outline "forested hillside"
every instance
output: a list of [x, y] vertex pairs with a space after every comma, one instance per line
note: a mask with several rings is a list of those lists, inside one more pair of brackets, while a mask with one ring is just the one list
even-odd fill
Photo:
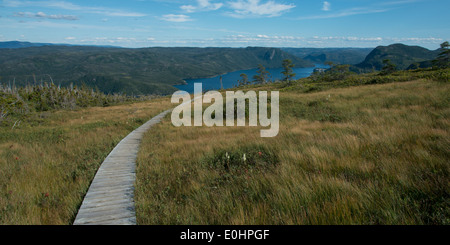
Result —
[[313, 66], [311, 62], [300, 59], [279, 49], [251, 47], [247, 48], [149, 48], [135, 49], [79, 46], [44, 46], [14, 49], [0, 49], [0, 83], [15, 83], [15, 85], [25, 85], [42, 82], [53, 82], [58, 85], [66, 86], [72, 83], [76, 85], [85, 84], [90, 87], [95, 87], [106, 93], [119, 93], [124, 92], [130, 95], [147, 94], [168, 94], [176, 90], [172, 85], [181, 84], [186, 79], [208, 77], [238, 70], [256, 68], [260, 63], [268, 68], [274, 68], [281, 67], [283, 59], [291, 59], [297, 67], [304, 67]]
[[283, 48], [281, 49], [291, 54], [303, 59], [316, 63], [324, 63], [328, 61], [338, 64], [357, 64], [363, 61], [366, 57], [374, 48]]
[[410, 46], [402, 44], [394, 44], [387, 46], [380, 46], [374, 49], [366, 58], [363, 62], [356, 66], [363, 69], [370, 69], [381, 70], [383, 67], [383, 61], [388, 59], [399, 69], [406, 69], [413, 64], [423, 62], [430, 61], [436, 58], [439, 53], [438, 49], [434, 51], [418, 46]]

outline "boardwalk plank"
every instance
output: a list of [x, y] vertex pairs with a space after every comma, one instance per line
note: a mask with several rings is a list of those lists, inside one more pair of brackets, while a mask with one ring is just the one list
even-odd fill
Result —
[[170, 112], [169, 109], [150, 120], [123, 139], [111, 152], [104, 161], [97, 172], [86, 195], [75, 219], [74, 225], [136, 225], [136, 218], [134, 202], [134, 190], [136, 163], [137, 154], [139, 150], [139, 146], [144, 133], [149, 130], [152, 126], [160, 122], [162, 118]]

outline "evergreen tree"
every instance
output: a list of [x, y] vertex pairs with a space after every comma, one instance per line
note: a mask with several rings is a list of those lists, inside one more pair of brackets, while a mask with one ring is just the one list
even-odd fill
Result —
[[284, 71], [283, 69], [282, 73], [284, 76], [283, 82], [284, 81], [289, 81], [294, 77], [297, 75], [294, 73], [293, 72], [294, 65], [291, 60], [287, 59], [285, 59], [282, 64]]
[[383, 65], [384, 65], [381, 72], [382, 75], [387, 75], [392, 73], [396, 71], [396, 65], [392, 63], [390, 59], [387, 59], [383, 60]]
[[441, 49], [441, 52], [435, 60], [433, 60], [433, 67], [436, 68], [446, 68], [450, 67], [450, 45], [448, 41], [446, 41], [440, 45]]
[[245, 73], [243, 73], [239, 76], [243, 79], [241, 80], [239, 80], [239, 86], [244, 86], [249, 84], [248, 77]]
[[416, 70], [420, 68], [420, 63], [414, 62], [416, 63], [411, 64], [409, 68], [407, 69]]
[[268, 77], [270, 74], [265, 68], [262, 64], [261, 65], [260, 63], [257, 71], [257, 75], [254, 75], [253, 77], [255, 85], [256, 84], [262, 84], [267, 82], [268, 81]]

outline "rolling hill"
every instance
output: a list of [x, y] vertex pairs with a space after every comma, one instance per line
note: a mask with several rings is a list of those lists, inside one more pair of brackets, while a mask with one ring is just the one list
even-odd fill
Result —
[[176, 90], [172, 85], [181, 84], [186, 79], [209, 77], [233, 71], [256, 68], [260, 63], [267, 68], [274, 68], [281, 67], [283, 59], [291, 59], [297, 67], [309, 67], [314, 65], [310, 62], [302, 59], [275, 48], [250, 47], [246, 48], [163, 48], [159, 47], [135, 49], [104, 47], [78, 46], [56, 46], [58, 45], [12, 49], [0, 49], [0, 83], [6, 83], [15, 81], [15, 85], [23, 85], [43, 81], [49, 82], [51, 77], [55, 84], [68, 85], [72, 83], [76, 85], [85, 84], [91, 87], [96, 87], [106, 93], [124, 93], [136, 95], [145, 94], [169, 94]]
[[422, 47], [418, 46], [410, 46], [402, 44], [394, 44], [387, 46], [380, 46], [374, 49], [366, 58], [363, 62], [356, 65], [356, 67], [363, 69], [370, 70], [374, 69], [377, 70], [381, 70], [383, 66], [383, 60], [388, 59], [400, 69], [406, 69], [415, 63], [420, 63], [425, 64], [429, 61], [437, 57], [439, 50], [432, 51]]

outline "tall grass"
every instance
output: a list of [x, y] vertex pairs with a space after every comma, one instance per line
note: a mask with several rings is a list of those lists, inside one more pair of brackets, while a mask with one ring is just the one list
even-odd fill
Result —
[[[287, 88], [280, 94], [281, 122], [280, 134], [274, 138], [260, 138], [260, 128], [240, 127], [188, 127], [174, 128], [168, 119], [145, 135], [138, 158], [136, 193], [138, 224], [450, 224], [449, 186], [450, 112], [449, 101], [450, 83], [427, 80], [415, 81], [333, 89], [328, 87], [326, 91], [303, 93], [296, 89], [301, 84], [294, 84], [292, 88]], [[278, 89], [280, 84], [260, 86], [256, 89]]]
[[337, 74], [338, 78], [331, 79], [328, 75], [319, 73], [320, 74], [313, 74], [312, 76], [288, 83], [279, 81], [269, 85], [253, 85], [240, 87], [239, 89], [275, 89], [287, 92], [296, 92], [307, 93], [323, 91], [331, 89], [378, 84], [382, 84], [396, 82], [404, 82], [422, 79], [446, 83], [450, 82], [450, 69], [420, 69], [408, 71], [400, 70], [401, 71], [396, 71], [390, 74], [383, 75], [379, 72], [360, 74], [349, 73], [343, 74]]
[[98, 168], [104, 159], [120, 140], [137, 127], [141, 125], [152, 117], [171, 106], [167, 99], [155, 99], [150, 101], [123, 105], [104, 107], [94, 107], [72, 110], [57, 110], [36, 112], [26, 120], [12, 129], [11, 126], [0, 127], [0, 224], [18, 224], [49, 225], [72, 224], [74, 219], [91, 182]]

